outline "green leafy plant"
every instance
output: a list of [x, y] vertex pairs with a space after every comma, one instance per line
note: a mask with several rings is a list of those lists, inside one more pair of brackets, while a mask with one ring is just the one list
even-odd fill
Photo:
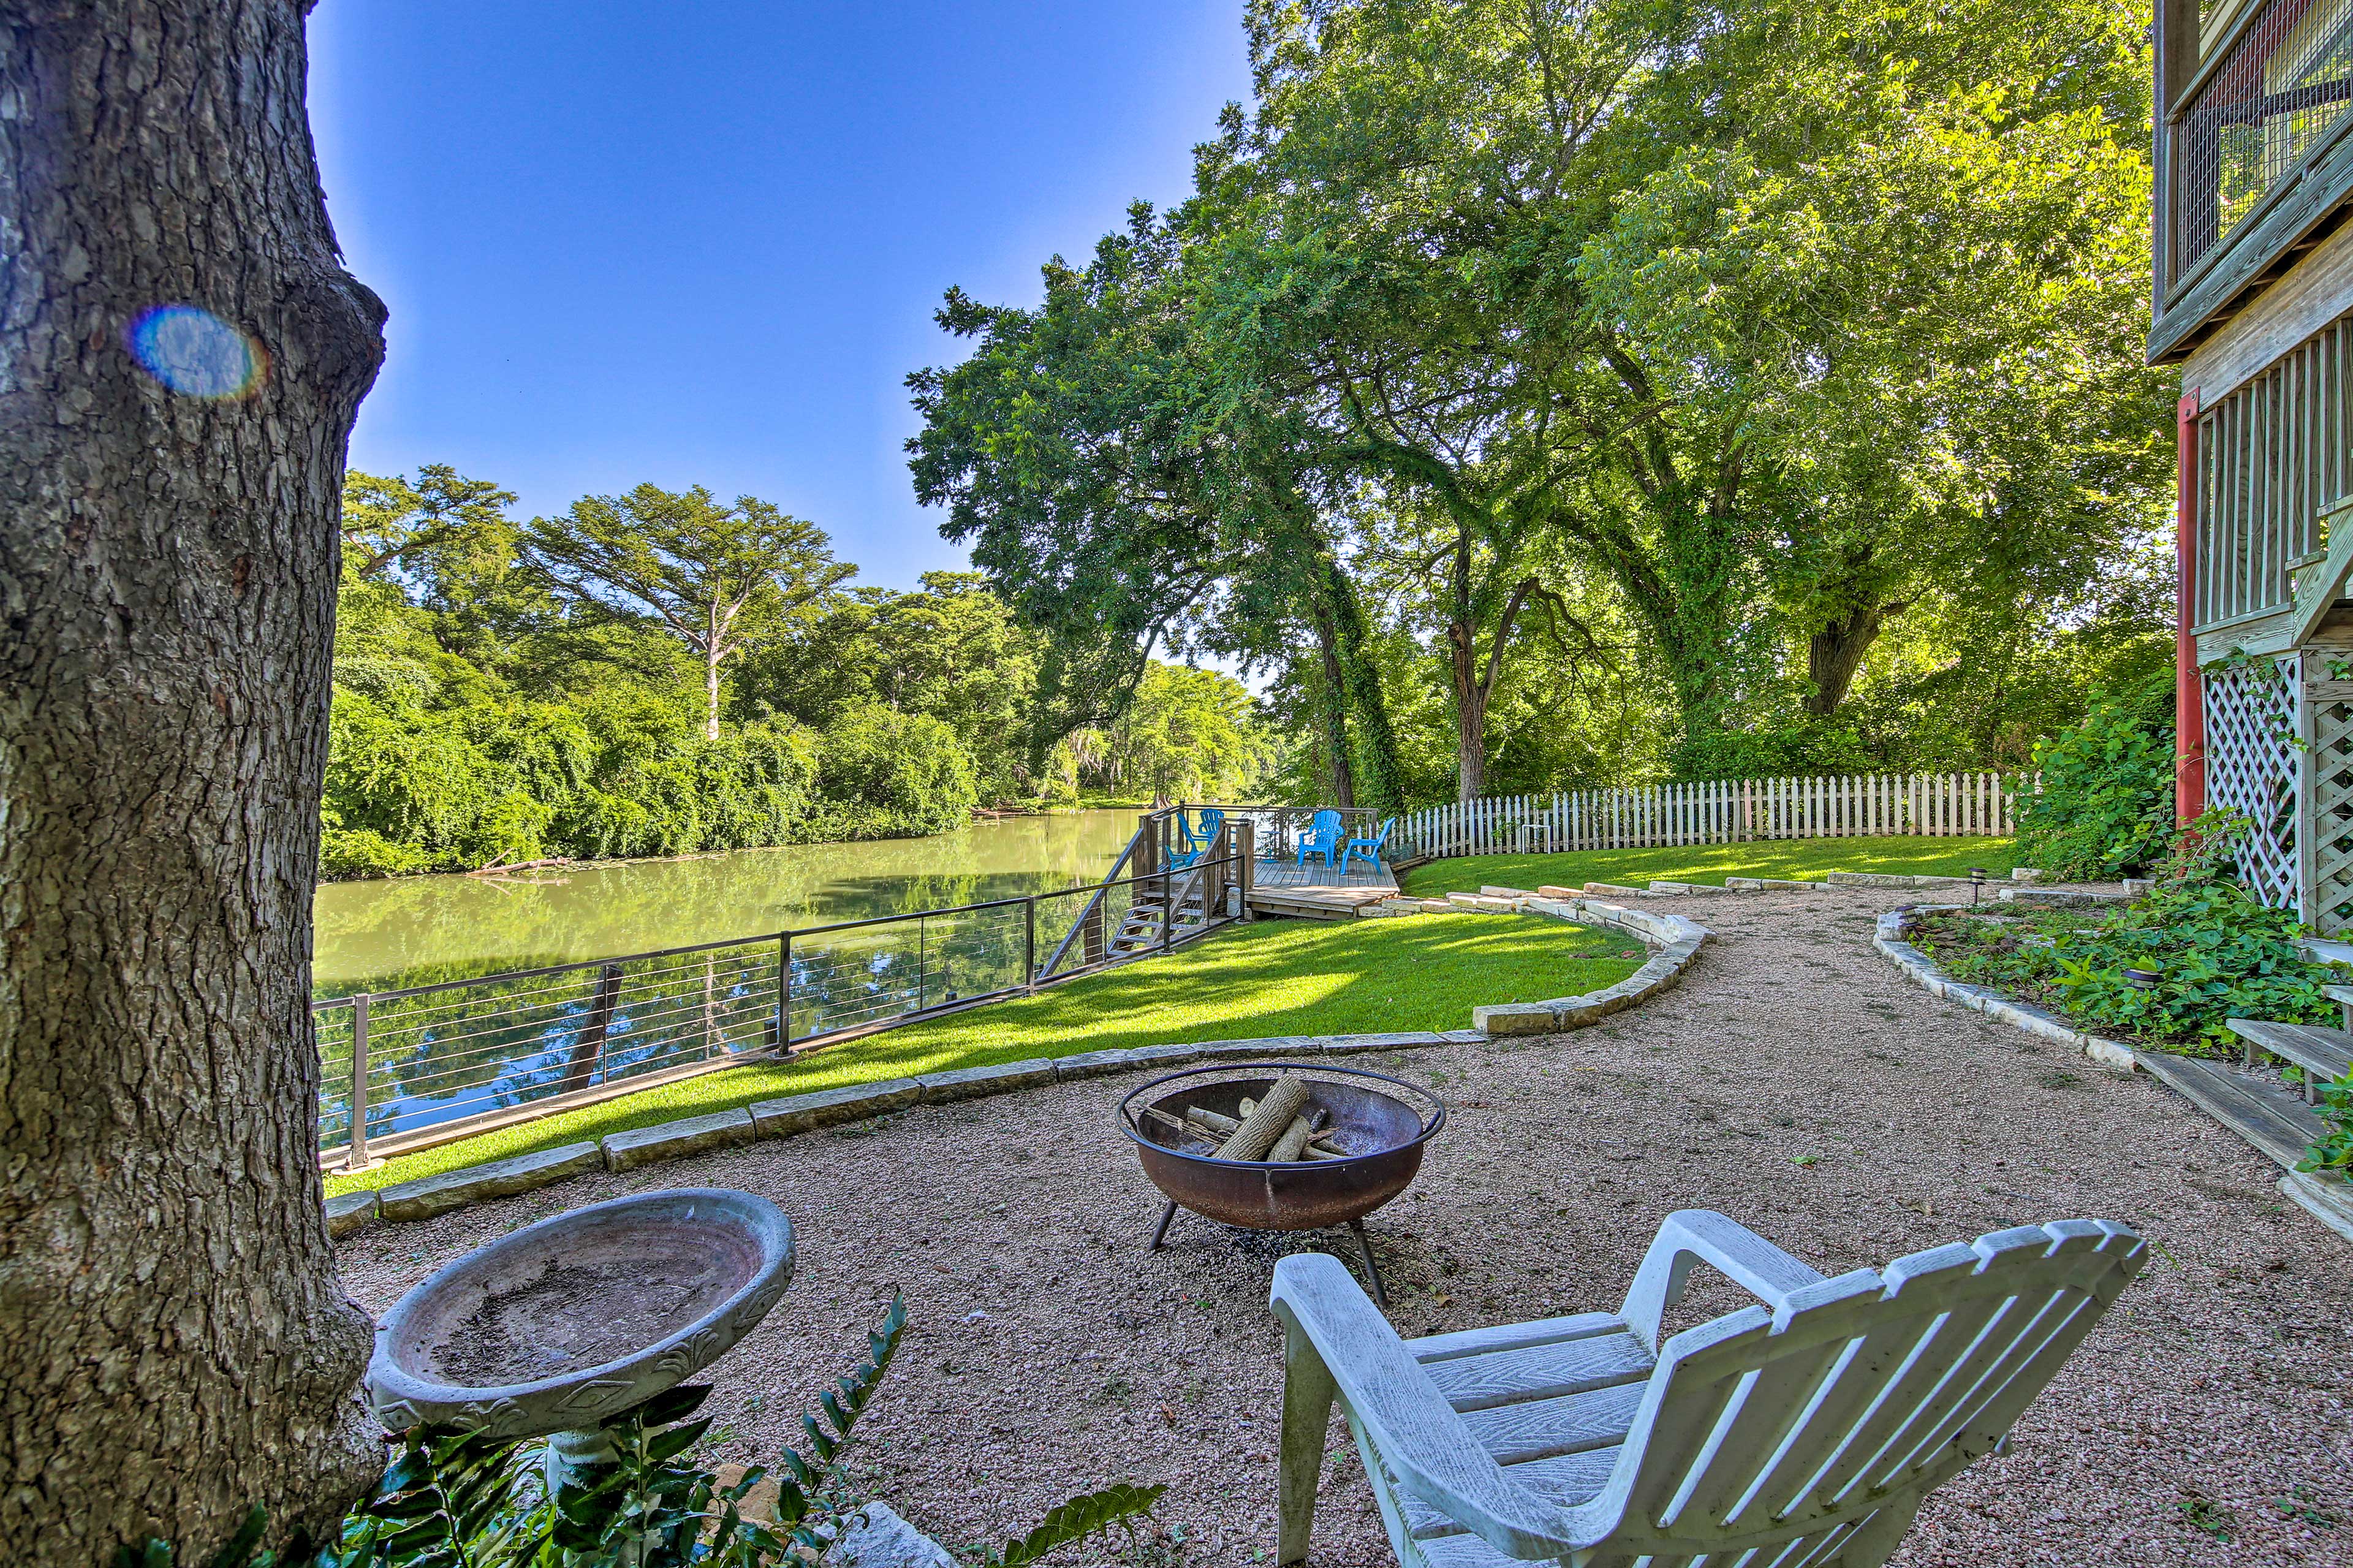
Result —
[[[235, 1535], [205, 1564], [205, 1568], [280, 1568], [281, 1563], [290, 1568], [306, 1554], [302, 1546], [295, 1545], [283, 1556], [262, 1546], [268, 1521], [267, 1510], [257, 1504], [249, 1512]], [[176, 1557], [174, 1548], [162, 1541], [152, 1539], [138, 1546], [125, 1544], [118, 1550], [113, 1568], [175, 1568]]]
[[[849, 1439], [901, 1345], [908, 1319], [903, 1300], [895, 1296], [879, 1331], [869, 1331], [868, 1353], [852, 1371], [818, 1396], [818, 1410], [802, 1417], [809, 1453], [784, 1450], [773, 1522], [745, 1517], [741, 1505], [768, 1473], [754, 1468], [731, 1487], [693, 1458], [712, 1422], [690, 1419], [711, 1392], [705, 1385], [680, 1385], [603, 1423], [612, 1462], [569, 1472], [551, 1494], [545, 1480], [546, 1441], [501, 1439], [448, 1426], [427, 1426], [399, 1436], [400, 1451], [369, 1496], [347, 1516], [337, 1542], [317, 1552], [296, 1542], [275, 1553], [261, 1547], [267, 1518], [259, 1508], [206, 1568], [765, 1568], [820, 1559], [859, 1506], [844, 1466]], [[1145, 1514], [1166, 1488], [1120, 1485], [1068, 1500], [1049, 1512], [1035, 1529], [986, 1556], [986, 1568], [1020, 1568], [1058, 1548]], [[174, 1568], [176, 1555], [168, 1543], [122, 1547], [114, 1568]]]
[[2116, 877], [2155, 864], [2165, 853], [2173, 829], [2173, 734], [2171, 677], [2167, 674], [2124, 693], [2095, 693], [2082, 721], [2036, 748], [2035, 764], [2041, 774], [2041, 791], [2024, 801], [2019, 815], [2021, 858], [2059, 879]]
[[2162, 889], [2211, 886], [2214, 883], [2235, 880], [2239, 870], [2237, 851], [2253, 827], [2252, 820], [2235, 808], [2209, 808], [2176, 835], [2166, 855], [2151, 873], [2152, 880]]
[[984, 1568], [1022, 1568], [1039, 1562], [1058, 1547], [1087, 1537], [1115, 1524], [1125, 1524], [1148, 1510], [1166, 1489], [1161, 1486], [1139, 1487], [1123, 1484], [1070, 1500], [1053, 1508], [1031, 1531], [987, 1552], [983, 1561]]
[[[2088, 924], [2077, 911], [2042, 911], [2021, 920], [1989, 921], [1954, 913], [1927, 922], [1920, 938], [1949, 975], [2052, 1004], [2085, 1026], [2192, 1054], [2223, 1054], [2235, 1047], [2225, 1021], [2233, 1016], [2326, 1024], [2336, 1012], [2321, 988], [2342, 978], [2344, 968], [2315, 962], [2297, 945], [2302, 931], [2292, 911], [2264, 907], [2236, 886], [2192, 867], [2120, 913]], [[2134, 984], [2127, 969], [2156, 976], [2151, 984]]]
[[2353, 1073], [2318, 1086], [2317, 1111], [2327, 1127], [2327, 1132], [2312, 1144], [2296, 1168], [2305, 1173], [2330, 1173], [2343, 1177], [2353, 1172]]

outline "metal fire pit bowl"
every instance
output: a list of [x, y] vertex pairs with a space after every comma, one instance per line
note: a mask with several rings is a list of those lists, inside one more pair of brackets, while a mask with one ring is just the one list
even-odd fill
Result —
[[762, 1321], [790, 1283], [794, 1254], [792, 1225], [772, 1202], [726, 1188], [659, 1190], [586, 1206], [542, 1220], [459, 1258], [406, 1293], [381, 1323], [367, 1380], [371, 1404], [388, 1429], [404, 1430], [426, 1422], [448, 1422], [508, 1438], [555, 1434], [550, 1456], [593, 1461], [602, 1450], [598, 1422], [671, 1387], [708, 1364]]
[[1361, 1069], [1319, 1064], [1301, 1073], [1309, 1082], [1308, 1109], [1324, 1109], [1346, 1158], [1285, 1163], [1229, 1161], [1180, 1148], [1181, 1133], [1144, 1115], [1143, 1106], [1177, 1115], [1189, 1106], [1239, 1118], [1242, 1098], [1262, 1099], [1278, 1074], [1300, 1069], [1278, 1062], [1197, 1067], [1155, 1079], [1125, 1096], [1117, 1109], [1123, 1128], [1136, 1146], [1145, 1173], [1167, 1199], [1151, 1244], [1158, 1250], [1178, 1206], [1221, 1223], [1255, 1230], [1298, 1231], [1347, 1225], [1362, 1247], [1374, 1294], [1386, 1306], [1386, 1298], [1361, 1218], [1403, 1193], [1420, 1169], [1425, 1145], [1444, 1125], [1447, 1106], [1434, 1093], [1401, 1080]]

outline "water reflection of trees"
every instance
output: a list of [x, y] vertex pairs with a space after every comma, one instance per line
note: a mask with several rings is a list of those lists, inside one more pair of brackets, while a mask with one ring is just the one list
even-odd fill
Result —
[[1023, 895], [1091, 882], [1103, 872], [1135, 826], [1132, 813], [1084, 813], [992, 823], [935, 838], [747, 850], [678, 861], [632, 863], [494, 879], [441, 876], [322, 887], [318, 903], [318, 996], [327, 997], [517, 970], [558, 962]]
[[[913, 917], [782, 939], [765, 931], [691, 952], [556, 965], [543, 942], [545, 909], [508, 901], [501, 889], [421, 888], [416, 908], [429, 916], [383, 956], [389, 961], [441, 946], [434, 927], [466, 909], [474, 954], [400, 961], [369, 979], [368, 1134], [373, 1140], [775, 1045], [780, 971], [789, 947], [790, 1035], [794, 1042], [1018, 987], [1050, 961], [1092, 897], [1092, 879], [1063, 869], [890, 868], [921, 855], [933, 841], [847, 847], [871, 852], [867, 876], [833, 879], [821, 891], [832, 905]], [[727, 886], [754, 850], [698, 861], [606, 868], [596, 876], [653, 872], [666, 921], [683, 930], [742, 904], [742, 889]], [[320, 1106], [322, 1147], [346, 1142], [350, 1131], [353, 1010], [347, 1003], [317, 1012], [324, 1078]], [[1062, 971], [1101, 959], [1134, 899], [1132, 888], [1108, 889], [1089, 935], [1072, 940]], [[379, 903], [397, 910], [406, 891], [396, 886]], [[322, 999], [359, 989], [321, 987]]]
[[[504, 978], [404, 996], [371, 996], [368, 1020], [368, 1133], [374, 1139], [770, 1046], [774, 1037], [779, 943], [765, 940], [694, 952], [568, 967], [554, 973]], [[346, 1142], [351, 1123], [352, 1008], [339, 1005], [321, 1010], [320, 1033], [324, 1078], [320, 1112], [322, 1147]]]

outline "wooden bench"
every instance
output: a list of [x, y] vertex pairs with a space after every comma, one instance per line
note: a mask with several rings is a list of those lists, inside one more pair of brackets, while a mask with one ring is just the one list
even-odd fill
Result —
[[[2303, 1024], [2239, 1018], [2226, 1019], [2227, 1027], [2243, 1041], [2245, 1065], [2254, 1067], [2258, 1052], [2276, 1057], [2304, 1070], [2303, 1097], [2307, 1104], [2317, 1103], [2319, 1084], [2344, 1078], [2353, 1068], [2353, 1032]], [[2343, 991], [2353, 995], [2353, 988], [2329, 987], [2331, 992]]]

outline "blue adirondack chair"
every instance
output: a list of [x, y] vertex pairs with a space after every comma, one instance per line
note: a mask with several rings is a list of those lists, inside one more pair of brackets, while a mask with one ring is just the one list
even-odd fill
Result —
[[1166, 868], [1172, 871], [1187, 869], [1200, 860], [1215, 843], [1224, 817], [1222, 811], [1206, 807], [1201, 813], [1200, 825], [1198, 829], [1188, 823], [1184, 813], [1178, 812], [1175, 823], [1183, 848], [1171, 852]]
[[1348, 840], [1344, 847], [1339, 868], [1345, 874], [1351, 858], [1365, 858], [1376, 871], [1379, 869], [1381, 854], [1398, 820], [1392, 816], [1382, 823], [1375, 838], [1356, 838]]
[[1344, 837], [1341, 816], [1337, 810], [1324, 807], [1314, 813], [1307, 828], [1301, 836], [1298, 847], [1297, 866], [1303, 869], [1310, 853], [1321, 855], [1327, 868], [1334, 864], [1334, 858], [1340, 851]]
[[1187, 841], [1187, 848], [1198, 855], [1213, 847], [1225, 821], [1225, 812], [1216, 808], [1203, 808], [1199, 813], [1198, 826], [1187, 826], [1180, 815], [1178, 825]]

